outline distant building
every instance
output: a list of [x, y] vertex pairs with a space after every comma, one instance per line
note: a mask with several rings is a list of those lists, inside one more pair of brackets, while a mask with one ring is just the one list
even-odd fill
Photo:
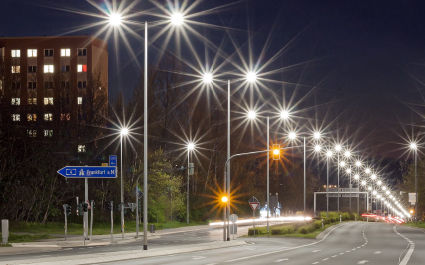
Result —
[[98, 125], [103, 122], [101, 117], [105, 117], [107, 113], [108, 101], [108, 61], [107, 44], [102, 40], [88, 36], [56, 36], [52, 37], [20, 37], [0, 38], [0, 115], [1, 129], [5, 135], [21, 136], [35, 140], [64, 140], [73, 144], [76, 150], [80, 152], [86, 152], [87, 135], [85, 131], [86, 125]]

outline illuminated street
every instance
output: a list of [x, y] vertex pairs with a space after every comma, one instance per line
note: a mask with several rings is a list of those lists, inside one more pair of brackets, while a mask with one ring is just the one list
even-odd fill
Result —
[[425, 29], [425, 2], [392, 0], [383, 1], [235, 0], [1, 0], [0, 41], [0, 264], [80, 265], [87, 264], [280, 264], [313, 265], [326, 264], [425, 265]]

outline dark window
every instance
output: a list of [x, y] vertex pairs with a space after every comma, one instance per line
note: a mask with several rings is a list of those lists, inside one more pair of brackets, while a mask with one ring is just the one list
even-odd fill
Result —
[[70, 65], [63, 65], [62, 68], [62, 72], [70, 72]]
[[86, 88], [87, 86], [87, 82], [85, 81], [78, 81], [78, 88]]
[[37, 66], [28, 66], [28, 72], [31, 73], [36, 73], [37, 70]]
[[20, 89], [21, 87], [21, 83], [18, 81], [14, 82], [12, 82], [12, 89]]
[[78, 56], [87, 56], [87, 49], [85, 48], [78, 48]]
[[61, 84], [61, 88], [69, 88], [70, 86], [69, 85], [69, 81], [62, 81]]
[[36, 83], [37, 82], [28, 82], [28, 89], [36, 89], [37, 88]]
[[45, 57], [49, 57], [53, 56], [54, 52], [53, 53], [53, 49], [45, 49], [44, 51], [44, 55]]
[[44, 88], [47, 89], [52, 89], [54, 87], [54, 83], [49, 81], [50, 82], [45, 81], [47, 82], [44, 82]]

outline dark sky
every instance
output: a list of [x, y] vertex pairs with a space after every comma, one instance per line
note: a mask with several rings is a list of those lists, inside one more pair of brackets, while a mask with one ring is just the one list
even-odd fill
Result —
[[[425, 5], [419, 1], [329, 1], [243, 0], [220, 12], [201, 19], [206, 22], [233, 27], [232, 33], [239, 40], [247, 36], [246, 31], [250, 30], [254, 34], [253, 42], [255, 47], [261, 48], [266, 37], [272, 34], [271, 53], [290, 41], [294, 40], [284, 57], [279, 61], [288, 64], [310, 60], [315, 60], [303, 68], [304, 74], [298, 81], [317, 87], [314, 94], [316, 102], [309, 98], [307, 103], [324, 104], [331, 115], [340, 115], [339, 126], [344, 126], [361, 138], [367, 137], [366, 145], [376, 147], [375, 152], [389, 152], [397, 147], [390, 142], [400, 140], [396, 134], [400, 129], [401, 125], [419, 121], [418, 117], [407, 107], [406, 103], [423, 103], [421, 92], [422, 88], [414, 78], [421, 79], [425, 68], [425, 18], [423, 14]], [[0, 36], [54, 35], [61, 34], [79, 25], [92, 21], [86, 17], [48, 8], [52, 6], [94, 11], [84, 0], [67, 1], [63, 0], [52, 1], [44, 0], [31, 1], [26, 0], [0, 0], [2, 8], [0, 19]], [[138, 69], [134, 63], [126, 63], [124, 67], [117, 68], [114, 63], [114, 46], [110, 41], [110, 85], [111, 95], [116, 95], [121, 88], [128, 97], [134, 86], [139, 82]], [[208, 0], [199, 5], [198, 10], [227, 3], [231, 0]], [[217, 30], [201, 30], [213, 41], [219, 41], [224, 33]], [[128, 62], [129, 56], [121, 49], [119, 53], [122, 62]], [[141, 44], [131, 40], [136, 50]], [[140, 9], [146, 4], [141, 1]], [[87, 34], [93, 31], [83, 31]]]

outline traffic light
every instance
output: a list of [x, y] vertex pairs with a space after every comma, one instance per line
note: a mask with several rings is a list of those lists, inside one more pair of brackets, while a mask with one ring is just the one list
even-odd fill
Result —
[[88, 203], [84, 202], [82, 205], [83, 209], [83, 212], [88, 212]]
[[272, 148], [272, 156], [273, 160], [280, 160], [280, 145], [276, 144], [274, 144]]
[[68, 216], [71, 215], [71, 206], [70, 205], [66, 205], [66, 213]]

